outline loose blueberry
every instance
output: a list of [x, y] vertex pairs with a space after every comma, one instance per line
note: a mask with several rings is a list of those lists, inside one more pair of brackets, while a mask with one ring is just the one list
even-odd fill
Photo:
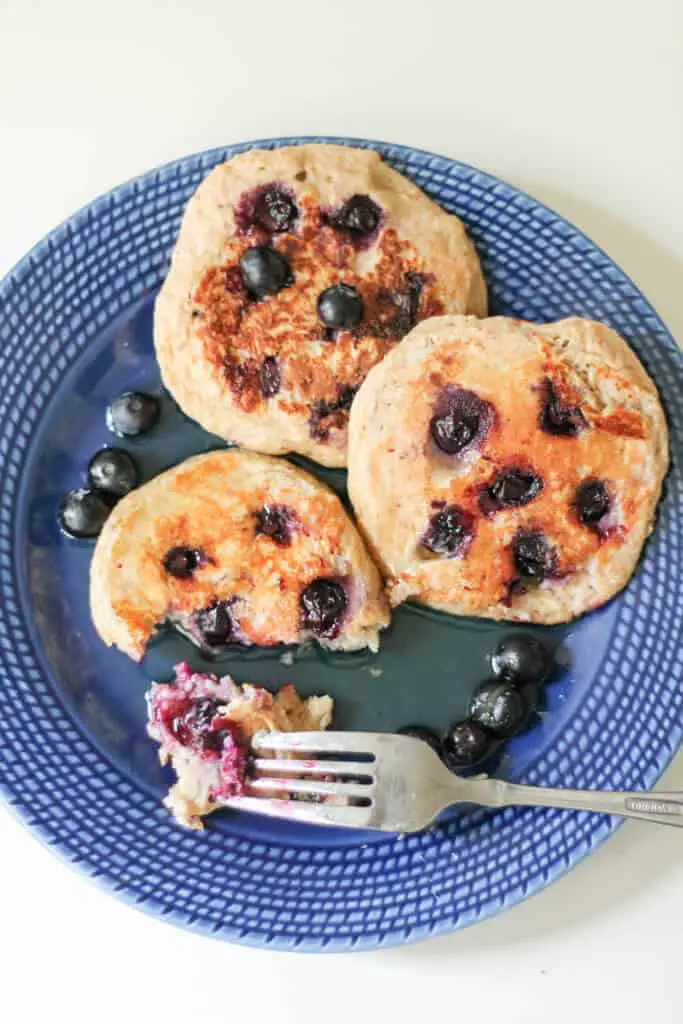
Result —
[[610, 506], [610, 498], [606, 485], [602, 481], [595, 479], [590, 479], [583, 482], [577, 487], [575, 495], [575, 504], [578, 517], [581, 523], [588, 526], [592, 526], [598, 523], [609, 510]]
[[346, 201], [333, 217], [333, 225], [344, 230], [355, 236], [362, 237], [372, 234], [378, 227], [381, 217], [381, 208], [367, 195], [356, 194]]
[[61, 529], [68, 535], [74, 538], [93, 538], [99, 534], [112, 509], [112, 503], [104, 493], [94, 489], [76, 489], [68, 493], [60, 504], [58, 511], [58, 519]]
[[468, 768], [472, 768], [486, 760], [494, 753], [499, 744], [495, 737], [481, 725], [469, 720], [453, 723], [445, 732], [441, 742], [441, 750], [444, 761], [451, 771], [456, 771]]
[[341, 583], [336, 580], [327, 578], [318, 578], [305, 587], [300, 595], [301, 618], [302, 628], [309, 630], [318, 637], [332, 639], [338, 635], [348, 604], [346, 592]]
[[136, 465], [131, 456], [123, 449], [106, 447], [97, 452], [90, 461], [88, 468], [88, 482], [92, 487], [108, 493], [117, 498], [123, 497], [136, 487], [138, 480], [138, 473]]
[[291, 197], [282, 189], [275, 186], [264, 189], [254, 203], [251, 214], [252, 223], [263, 228], [271, 234], [284, 232], [290, 230], [298, 215], [297, 206]]
[[251, 294], [258, 298], [277, 293], [292, 282], [292, 274], [286, 258], [278, 251], [266, 245], [248, 247], [241, 256], [239, 265], [244, 285]]
[[512, 548], [513, 559], [517, 571], [521, 576], [540, 583], [554, 572], [556, 564], [556, 553], [540, 530], [520, 530], [513, 541]]
[[255, 513], [256, 525], [256, 535], [261, 534], [269, 537], [276, 543], [283, 546], [287, 545], [291, 542], [292, 524], [292, 517], [288, 508], [281, 505], [265, 506]]
[[552, 435], [572, 437], [577, 435], [587, 424], [580, 407], [567, 405], [558, 395], [551, 381], [547, 380], [544, 385], [544, 396], [539, 420], [541, 429]]
[[491, 656], [491, 667], [495, 676], [509, 679], [519, 685], [542, 684], [549, 675], [553, 662], [552, 655], [546, 646], [533, 636], [521, 633], [508, 635], [502, 639]]
[[277, 394], [280, 389], [281, 381], [281, 376], [278, 362], [276, 358], [272, 356], [268, 356], [264, 360], [258, 372], [259, 387], [264, 397], [272, 397]]
[[503, 508], [524, 506], [533, 500], [543, 488], [543, 481], [533, 471], [517, 467], [513, 467], [499, 472], [491, 483], [480, 493], [479, 502], [481, 510], [485, 515], [490, 515]]
[[324, 290], [318, 298], [317, 309], [321, 322], [328, 327], [336, 329], [351, 329], [359, 324], [363, 315], [363, 301], [356, 288], [350, 285], [340, 283]]
[[438, 756], [441, 756], [441, 745], [438, 736], [429, 728], [417, 725], [404, 726], [398, 730], [398, 734], [415, 738], [427, 743]]
[[107, 414], [107, 425], [110, 430], [120, 436], [127, 437], [135, 437], [147, 432], [157, 423], [160, 415], [160, 402], [156, 397], [142, 392], [126, 392], [118, 397], [110, 404]]
[[181, 546], [177, 546], [169, 550], [165, 556], [163, 562], [164, 569], [171, 575], [179, 579], [190, 579], [193, 575], [196, 569], [202, 564], [203, 558], [202, 553], [197, 550]]
[[488, 429], [492, 418], [492, 410], [490, 405], [473, 392], [465, 389], [454, 389], [446, 394], [440, 401], [437, 409], [430, 423], [430, 433], [436, 445], [445, 453], [451, 455], [459, 454], [476, 440], [482, 437]]
[[457, 505], [450, 505], [445, 507], [431, 517], [428, 527], [421, 539], [422, 545], [436, 555], [447, 557], [454, 557], [463, 553], [464, 548], [472, 538], [474, 530], [474, 521], [472, 516]]
[[472, 720], [483, 728], [502, 738], [510, 737], [524, 725], [529, 713], [529, 707], [523, 693], [510, 680], [490, 679], [481, 683], [475, 690], [470, 703], [469, 713]]
[[202, 642], [209, 648], [224, 646], [235, 639], [235, 631], [230, 602], [220, 601], [198, 612], [196, 618], [196, 623]]

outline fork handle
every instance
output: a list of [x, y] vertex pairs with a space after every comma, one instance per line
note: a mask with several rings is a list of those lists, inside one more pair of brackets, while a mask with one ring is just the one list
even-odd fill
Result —
[[493, 779], [471, 779], [467, 785], [468, 797], [472, 802], [492, 807], [517, 806], [536, 806], [590, 811], [655, 823], [683, 827], [683, 793], [652, 793], [646, 792], [574, 790], [513, 784]]

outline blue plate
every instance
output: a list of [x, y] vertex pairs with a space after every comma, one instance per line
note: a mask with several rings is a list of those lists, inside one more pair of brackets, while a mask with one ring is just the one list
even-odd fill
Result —
[[[167, 676], [179, 656], [202, 661], [183, 639], [168, 637], [151, 648], [141, 668], [99, 642], [90, 623], [86, 585], [91, 546], [63, 539], [55, 525], [55, 507], [62, 492], [81, 483], [89, 455], [108, 440], [103, 413], [110, 398], [126, 388], [161, 389], [150, 338], [153, 298], [163, 279], [185, 202], [209, 169], [252, 143], [193, 156], [136, 179], [92, 203], [38, 245], [0, 285], [0, 450], [4, 464], [0, 521], [1, 602], [0, 607], [0, 776], [3, 793], [21, 818], [62, 855], [132, 903], [185, 927], [268, 948], [346, 950], [396, 944], [461, 927], [516, 903], [566, 871], [616, 827], [617, 821], [596, 815], [532, 809], [455, 813], [427, 833], [403, 838], [314, 829], [226, 812], [216, 815], [203, 836], [179, 829], [159, 805], [167, 780], [145, 735], [144, 689], [148, 679]], [[629, 340], [657, 382], [670, 420], [674, 461], [654, 533], [636, 576], [617, 601], [565, 629], [547, 631], [564, 666], [547, 689], [545, 708], [529, 731], [509, 743], [499, 773], [535, 784], [641, 789], [652, 785], [678, 746], [682, 731], [681, 634], [683, 599], [683, 358], [663, 324], [629, 279], [580, 232], [529, 196], [466, 165], [410, 148], [355, 140], [330, 140], [372, 147], [465, 222], [479, 250], [489, 286], [492, 311], [540, 321], [576, 314], [604, 320]], [[392, 729], [415, 721], [441, 728], [463, 712], [474, 684], [486, 674], [486, 655], [505, 628], [405, 607], [398, 612], [379, 656], [328, 656], [308, 650], [286, 668], [275, 652], [252, 651], [229, 655], [224, 667], [237, 676], [275, 684], [291, 677], [303, 692], [326, 691], [337, 697], [339, 727]], [[144, 444], [130, 444], [146, 478], [187, 455], [218, 445], [165, 399], [162, 422]], [[269, 146], [304, 141], [284, 138], [258, 144]], [[323, 476], [343, 488], [343, 473]]]

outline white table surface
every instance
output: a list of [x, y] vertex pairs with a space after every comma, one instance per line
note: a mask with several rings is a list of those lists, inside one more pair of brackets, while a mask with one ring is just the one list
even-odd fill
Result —
[[[683, 339], [683, 118], [683, 17], [679, 0], [650, 0], [635, 7], [621, 1], [462, 3], [287, 0], [176, 2], [4, 0], [0, 10], [0, 274], [75, 208], [126, 178], [185, 153], [233, 141], [290, 133], [365, 135], [420, 146], [474, 163], [530, 191], [586, 230], [639, 284], [679, 339]], [[344, 957], [262, 953], [187, 934], [128, 908], [67, 868], [0, 808], [0, 1019], [12, 1024], [41, 1020], [80, 1022], [158, 1019], [170, 1024], [232, 1021], [276, 1012], [280, 1021], [387, 1020], [505, 1020], [507, 1024], [680, 1021], [681, 940], [683, 931], [683, 832], [631, 823], [559, 883], [515, 909], [472, 929], [413, 947]], [[664, 781], [683, 790], [682, 757]]]

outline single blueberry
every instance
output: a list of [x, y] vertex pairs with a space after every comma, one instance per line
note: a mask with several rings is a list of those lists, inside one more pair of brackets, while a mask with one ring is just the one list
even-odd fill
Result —
[[142, 392], [126, 392], [112, 401], [107, 412], [107, 425], [110, 430], [120, 436], [127, 437], [134, 437], [147, 432], [157, 423], [160, 415], [160, 402], [156, 397]]
[[250, 246], [243, 252], [239, 262], [242, 278], [245, 286], [252, 295], [258, 298], [277, 293], [292, 282], [293, 278], [287, 260], [281, 253], [267, 245]]
[[359, 324], [363, 315], [363, 301], [356, 288], [351, 285], [341, 283], [325, 289], [320, 295], [317, 304], [318, 317], [325, 326], [335, 329], [351, 329]]
[[262, 508], [255, 513], [256, 525], [256, 534], [266, 535], [279, 545], [284, 546], [291, 543], [292, 523], [292, 517], [289, 509], [282, 505], [270, 505]]
[[495, 676], [506, 678], [520, 685], [533, 684], [541, 684], [548, 677], [554, 661], [549, 650], [540, 640], [529, 634], [517, 633], [504, 637], [497, 646], [491, 657], [491, 666]]
[[305, 586], [301, 593], [300, 600], [302, 628], [309, 630], [315, 635], [323, 638], [332, 639], [339, 634], [342, 621], [348, 605], [348, 601], [345, 589], [338, 580], [327, 578], [318, 578]]
[[492, 418], [492, 410], [490, 405], [473, 392], [465, 389], [452, 389], [447, 392], [438, 403], [435, 413], [430, 422], [430, 432], [433, 440], [439, 449], [449, 455], [459, 454], [487, 431]]
[[543, 480], [531, 470], [516, 467], [512, 467], [498, 473], [491, 483], [481, 491], [479, 499], [480, 508], [485, 515], [489, 515], [501, 509], [511, 507], [518, 507], [528, 504], [538, 495], [543, 488]]
[[575, 504], [578, 517], [581, 523], [588, 526], [592, 526], [598, 523], [607, 513], [610, 507], [610, 499], [607, 487], [603, 481], [596, 479], [589, 479], [584, 481], [577, 487], [575, 495]]
[[523, 577], [540, 582], [554, 573], [556, 562], [556, 553], [540, 530], [519, 530], [512, 543], [513, 559], [517, 572]]
[[434, 554], [446, 557], [452, 557], [461, 554], [466, 544], [471, 540], [474, 530], [474, 521], [472, 516], [463, 509], [456, 505], [448, 505], [433, 515], [426, 530], [421, 539], [422, 545]]
[[91, 486], [118, 498], [123, 497], [136, 487], [138, 480], [138, 474], [137, 467], [132, 457], [123, 449], [106, 447], [97, 452], [90, 461], [88, 467], [88, 481]]
[[552, 435], [559, 436], [574, 437], [587, 425], [585, 418], [579, 406], [570, 406], [561, 399], [550, 380], [546, 380], [543, 389], [544, 394], [539, 421], [542, 430]]
[[445, 732], [441, 741], [441, 748], [443, 759], [451, 771], [456, 771], [468, 768], [472, 768], [486, 760], [493, 754], [499, 745], [499, 741], [481, 725], [470, 720], [455, 722]]
[[508, 737], [519, 731], [526, 721], [530, 710], [523, 694], [511, 681], [503, 679], [491, 679], [483, 682], [476, 688], [472, 697], [469, 710], [470, 718], [483, 728], [502, 738]]
[[201, 551], [181, 546], [176, 546], [169, 550], [164, 557], [163, 564], [165, 571], [169, 574], [179, 579], [190, 579], [193, 575], [196, 569], [202, 564], [203, 559]]
[[271, 234], [286, 232], [291, 229], [298, 215], [298, 209], [293, 199], [283, 189], [276, 186], [269, 186], [264, 189], [254, 202], [251, 213], [251, 221]]
[[62, 531], [71, 537], [80, 539], [96, 537], [100, 532], [112, 509], [112, 502], [109, 496], [96, 489], [76, 489], [68, 493], [60, 504], [58, 511], [58, 521]]
[[336, 213], [333, 218], [333, 225], [343, 229], [355, 236], [362, 237], [372, 234], [378, 227], [381, 217], [381, 208], [368, 195], [356, 194], [349, 198]]
[[196, 613], [196, 625], [202, 641], [205, 645], [211, 648], [224, 646], [235, 639], [235, 631], [231, 609], [231, 602], [223, 601], [217, 601], [212, 605]]

